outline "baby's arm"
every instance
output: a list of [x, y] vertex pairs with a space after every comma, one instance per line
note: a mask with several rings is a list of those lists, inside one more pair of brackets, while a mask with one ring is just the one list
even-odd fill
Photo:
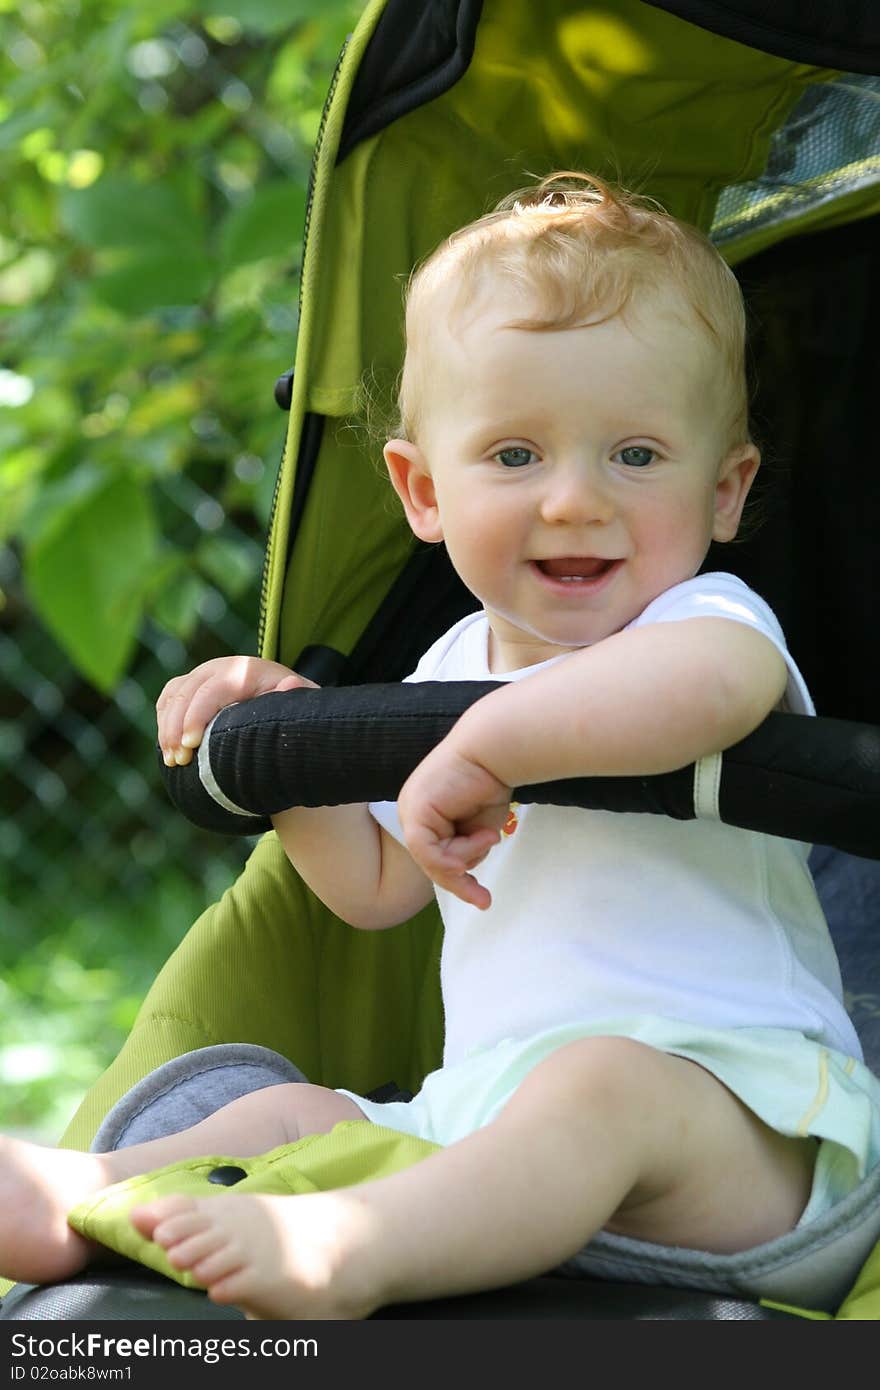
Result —
[[674, 770], [734, 744], [754, 730], [781, 700], [787, 683], [787, 667], [779, 650], [765, 635], [741, 622], [717, 617], [700, 617], [630, 628], [573, 654], [569, 659], [497, 691], [468, 710], [451, 733], [462, 752], [465, 748], [501, 779], [517, 785], [563, 777], [651, 775]]
[[324, 808], [295, 808], [273, 815], [271, 820], [290, 861], [320, 900], [343, 921], [362, 929], [382, 929], [406, 921], [434, 898], [433, 885], [408, 852], [373, 819], [365, 802]]
[[[406, 920], [432, 900], [433, 887], [406, 850], [374, 821], [365, 803], [323, 808], [298, 808], [279, 813], [271, 819], [289, 859], [318, 897], [340, 918], [359, 928], [384, 928]], [[315, 683], [278, 663], [252, 657], [238, 656], [211, 660], [166, 684], [157, 703], [158, 740], [167, 766], [188, 764], [212, 718], [225, 706], [271, 692], [306, 687], [316, 689]]]
[[486, 824], [494, 826], [497, 842], [501, 810], [512, 787], [575, 776], [635, 776], [665, 773], [727, 748], [755, 729], [780, 700], [788, 678], [784, 659], [769, 638], [742, 623], [722, 618], [702, 617], [630, 628], [571, 655], [568, 659], [500, 689], [476, 702], [408, 779], [399, 799], [401, 821], [412, 856], [438, 884], [480, 907], [489, 906], [489, 895], [467, 871], [475, 849], [471, 833], [479, 830], [484, 842]]

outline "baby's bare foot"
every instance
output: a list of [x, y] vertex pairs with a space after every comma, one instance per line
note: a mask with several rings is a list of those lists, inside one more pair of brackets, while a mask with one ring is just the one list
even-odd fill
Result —
[[108, 1182], [100, 1156], [44, 1147], [0, 1135], [0, 1275], [9, 1279], [31, 1283], [47, 1283], [66, 1278], [80, 1270], [88, 1262], [95, 1246], [68, 1226], [67, 1214], [72, 1207]]
[[287, 1196], [223, 1193], [207, 1198], [167, 1197], [129, 1213], [137, 1230], [164, 1248], [173, 1267], [190, 1272], [215, 1303], [236, 1305], [252, 1319], [355, 1319], [365, 1317], [379, 1305], [369, 1286], [369, 1259], [362, 1258], [369, 1247], [364, 1210], [342, 1192]]

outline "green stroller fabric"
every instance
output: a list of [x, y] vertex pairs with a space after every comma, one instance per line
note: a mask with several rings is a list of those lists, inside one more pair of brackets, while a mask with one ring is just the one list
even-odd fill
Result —
[[191, 1275], [173, 1267], [163, 1249], [140, 1235], [127, 1218], [132, 1208], [170, 1194], [220, 1198], [233, 1188], [217, 1180], [223, 1169], [235, 1177], [234, 1190], [238, 1193], [260, 1193], [286, 1196], [342, 1188], [393, 1174], [429, 1155], [437, 1146], [390, 1129], [349, 1121], [337, 1125], [330, 1133], [310, 1136], [257, 1157], [211, 1156], [183, 1161], [105, 1188], [70, 1212], [70, 1224], [85, 1236], [188, 1287], [198, 1287]]
[[[268, 540], [261, 620], [261, 653], [302, 669], [309, 653], [328, 654], [343, 670], [415, 549], [375, 461], [377, 452], [360, 416], [365, 377], [378, 414], [388, 402], [401, 357], [401, 285], [415, 263], [452, 228], [482, 212], [507, 192], [552, 168], [581, 167], [636, 185], [688, 220], [709, 229], [722, 191], [758, 178], [766, 164], [772, 138], [807, 89], [838, 74], [770, 55], [696, 27], [640, 0], [611, 0], [596, 11], [566, 0], [536, 6], [521, 0], [488, 0], [477, 12], [472, 58], [457, 81], [427, 102], [344, 147], [347, 108], [365, 54], [389, 0], [371, 0], [349, 42], [328, 95], [313, 175], [289, 429]], [[122, 1052], [85, 1098], [62, 1143], [86, 1148], [108, 1108], [156, 1065], [185, 1051], [229, 1040], [260, 1043], [291, 1058], [313, 1081], [365, 1092], [391, 1079], [412, 1091], [440, 1059], [439, 920], [434, 907], [387, 933], [357, 933], [328, 913], [293, 872], [273, 833], [258, 842], [238, 882], [200, 918], [155, 980]], [[868, 182], [845, 197], [723, 243], [731, 263], [794, 231], [867, 215], [878, 207], [878, 184]], [[432, 634], [423, 629], [401, 640], [386, 680], [405, 674], [409, 652], [422, 649]], [[872, 1263], [858, 1298], [880, 1317], [880, 1273]]]

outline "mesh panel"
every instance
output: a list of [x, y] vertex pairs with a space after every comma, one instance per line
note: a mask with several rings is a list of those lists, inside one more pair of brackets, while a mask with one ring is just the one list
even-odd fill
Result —
[[129, 896], [133, 904], [156, 890], [170, 867], [203, 884], [206, 901], [237, 871], [253, 844], [214, 837], [189, 826], [172, 808], [161, 785], [155, 760], [155, 700], [166, 681], [200, 661], [232, 651], [253, 651], [261, 546], [222, 515], [216, 501], [185, 475], [164, 479], [161, 490], [164, 535], [186, 550], [206, 531], [235, 543], [251, 560], [252, 584], [233, 601], [207, 582], [199, 605], [200, 627], [186, 643], [148, 622], [143, 629], [135, 662], [111, 696], [102, 697], [80, 677], [29, 609], [15, 550], [0, 546], [0, 587], [8, 599], [0, 634], [0, 882], [4, 942], [30, 939], [59, 926], [73, 905]]
[[847, 75], [834, 82], [817, 84], [804, 93], [784, 126], [773, 136], [767, 166], [759, 180], [727, 187], [719, 198], [711, 238], [722, 247], [749, 233], [797, 219], [834, 200], [880, 182], [880, 77]]

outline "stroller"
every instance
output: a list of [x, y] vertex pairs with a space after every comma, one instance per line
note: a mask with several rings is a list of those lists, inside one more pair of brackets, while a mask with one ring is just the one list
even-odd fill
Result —
[[[751, 313], [757, 434], [770, 443], [768, 519], [752, 539], [726, 552], [724, 562], [770, 601], [814, 695], [831, 753], [819, 766], [787, 768], [788, 799], [805, 817], [814, 873], [841, 959], [850, 1010], [872, 1069], [880, 1069], [880, 956], [868, 933], [880, 914], [880, 738], [875, 683], [860, 649], [872, 627], [880, 480], [869, 450], [868, 414], [874, 390], [877, 215], [880, 204], [880, 22], [869, 5], [797, 5], [691, 0], [610, 0], [599, 8], [570, 0], [371, 0], [339, 59], [325, 106], [310, 189], [295, 368], [276, 384], [276, 400], [291, 416], [266, 552], [259, 649], [328, 687], [401, 681], [433, 638], [474, 607], [440, 548], [419, 545], [395, 512], [358, 416], [363, 375], [390, 391], [402, 357], [400, 282], [451, 229], [487, 210], [512, 188], [553, 168], [585, 168], [638, 187], [712, 235], [740, 277]], [[291, 1075], [364, 1093], [413, 1093], [440, 1058], [439, 919], [433, 906], [392, 932], [353, 932], [323, 908], [292, 870], [273, 833], [260, 837], [238, 882], [198, 920], [159, 975], [119, 1056], [85, 1099], [62, 1143], [87, 1148], [154, 1070], [194, 1052], [239, 1074], [242, 1091], [264, 1083], [266, 1055], [292, 1059]], [[384, 1309], [378, 1317], [771, 1319], [798, 1314], [700, 1288], [653, 1287], [552, 1274], [492, 1293]], [[48, 1288], [17, 1288], [3, 1299], [2, 1317], [13, 1319], [235, 1318], [201, 1296], [133, 1265]], [[824, 1316], [880, 1318], [880, 1253], [877, 1246], [850, 1296]], [[762, 779], [748, 781], [741, 800], [754, 803], [773, 780], [772, 755], [759, 750]], [[250, 817], [216, 827], [254, 833], [260, 808]]]

